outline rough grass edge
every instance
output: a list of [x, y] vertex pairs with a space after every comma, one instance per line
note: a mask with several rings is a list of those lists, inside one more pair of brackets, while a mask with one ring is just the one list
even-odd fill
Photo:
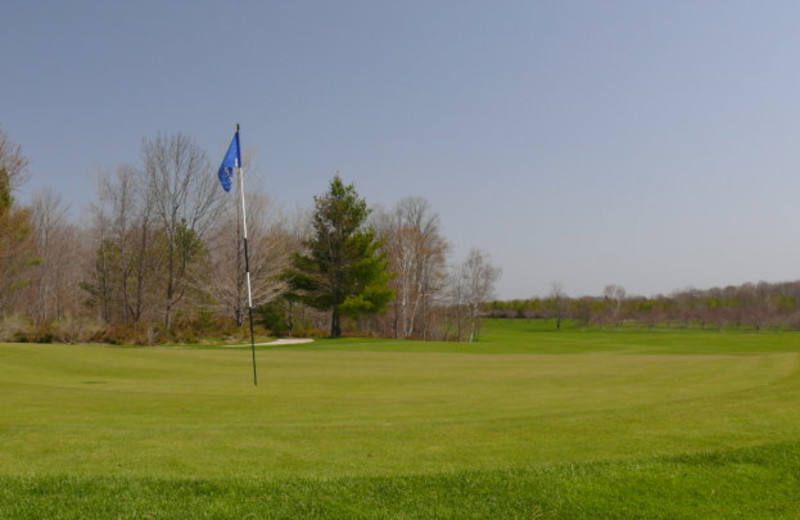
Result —
[[302, 478], [280, 479], [161, 479], [108, 476], [0, 476], [0, 518], [262, 518], [266, 519], [301, 518], [572, 518], [797, 518], [800, 513], [800, 440], [731, 450], [626, 461], [614, 461], [405, 476], [367, 477], [344, 477], [321, 480]]

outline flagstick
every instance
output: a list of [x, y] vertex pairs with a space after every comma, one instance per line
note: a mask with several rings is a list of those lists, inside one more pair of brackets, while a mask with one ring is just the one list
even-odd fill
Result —
[[[257, 375], [255, 351], [254, 336], [253, 309], [251, 287], [251, 281], [249, 265], [248, 240], [247, 233], [246, 213], [244, 188], [243, 167], [236, 160], [236, 165], [238, 169], [240, 185], [241, 201], [243, 225], [243, 235], [245, 258], [245, 264], [248, 300], [249, 319], [250, 325], [251, 344], [253, 371], [254, 385], [257, 386]], [[237, 123], [237, 139], [239, 132], [239, 126]]]

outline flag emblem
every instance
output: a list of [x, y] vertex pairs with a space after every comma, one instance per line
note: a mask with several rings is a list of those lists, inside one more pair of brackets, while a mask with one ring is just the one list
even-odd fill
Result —
[[223, 188], [227, 192], [231, 191], [235, 169], [241, 167], [241, 161], [239, 141], [239, 132], [237, 130], [226, 153], [218, 172], [219, 179]]

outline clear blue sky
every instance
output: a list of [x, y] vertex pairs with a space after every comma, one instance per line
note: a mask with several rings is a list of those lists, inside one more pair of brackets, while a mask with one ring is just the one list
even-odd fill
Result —
[[32, 161], [32, 177], [21, 196], [48, 186], [70, 204], [77, 219], [95, 196], [96, 172], [137, 160], [142, 138], [179, 131], [193, 137], [215, 161], [221, 160], [237, 122], [242, 124], [242, 145], [256, 155], [251, 179], [289, 210], [310, 204], [338, 170], [368, 201], [390, 207], [403, 196], [424, 195], [438, 212], [459, 261], [472, 245], [487, 249], [504, 273], [497, 286], [503, 299], [545, 295], [557, 279], [570, 295], [600, 294], [606, 284], [619, 283], [631, 294], [651, 295], [681, 288], [800, 279], [800, 54], [800, 2], [700, 1], [277, 1], [228, 2], [191, 0], [119, 2], [33, 1], [4, 4], [0, 48], [4, 73], [0, 88], [0, 126]]

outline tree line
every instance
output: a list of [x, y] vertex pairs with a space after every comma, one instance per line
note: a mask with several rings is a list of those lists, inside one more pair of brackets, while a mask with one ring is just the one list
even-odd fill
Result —
[[[207, 337], [243, 337], [248, 317], [241, 210], [236, 197], [226, 194], [218, 185], [215, 166], [203, 149], [185, 134], [161, 135], [143, 141], [139, 161], [100, 175], [96, 199], [77, 223], [59, 196], [47, 191], [39, 192], [27, 206], [18, 202], [14, 195], [31, 174], [20, 145], [13, 144], [0, 129], [0, 341], [94, 341], [151, 344], [172, 341], [197, 341]], [[313, 208], [287, 216], [263, 192], [246, 193], [249, 262], [256, 324], [263, 333], [307, 335], [358, 333], [393, 337], [464, 341], [478, 338], [484, 304], [494, 298], [494, 285], [500, 273], [484, 250], [472, 249], [463, 262], [452, 262], [450, 244], [442, 234], [439, 216], [424, 197], [405, 197], [390, 209], [371, 206], [336, 174], [327, 191], [315, 197]]]
[[549, 296], [522, 300], [494, 301], [488, 305], [488, 315], [498, 318], [554, 319], [554, 328], [560, 328], [561, 321], [568, 319], [582, 326], [617, 327], [630, 322], [647, 327], [694, 327], [706, 329], [745, 328], [758, 331], [764, 328], [791, 330], [800, 330], [800, 281], [771, 283], [763, 282], [705, 289], [686, 289], [667, 295], [658, 295], [653, 297], [627, 296], [625, 289], [618, 285], [607, 285], [602, 295], [570, 298], [565, 295], [559, 284], [555, 284]]

